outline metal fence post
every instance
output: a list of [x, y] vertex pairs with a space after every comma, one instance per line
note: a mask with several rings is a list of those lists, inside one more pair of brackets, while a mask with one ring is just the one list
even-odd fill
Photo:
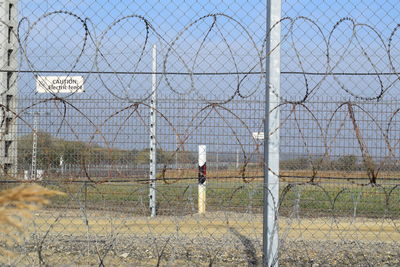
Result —
[[266, 103], [265, 110], [264, 131], [265, 135], [264, 142], [264, 184], [263, 189], [264, 193], [263, 230], [263, 266], [278, 266], [278, 223], [279, 191], [279, 118], [279, 113], [280, 77], [280, 27], [279, 22], [281, 18], [281, 0], [267, 0], [267, 18], [266, 29], [267, 33], [266, 48]]
[[33, 130], [32, 135], [33, 133], [32, 150], [31, 170], [31, 180], [36, 180], [37, 174], [37, 142], [38, 136], [37, 138], [38, 132], [38, 126], [39, 116], [40, 116], [39, 112], [34, 112], [33, 116]]
[[157, 98], [157, 79], [156, 75], [157, 69], [157, 49], [156, 45], [153, 45], [152, 52], [152, 93], [150, 103], [150, 171], [149, 176], [150, 180], [149, 199], [149, 205], [151, 213], [151, 217], [156, 216], [156, 165], [157, 164], [156, 157], [156, 120]]
[[87, 192], [88, 194], [87, 189], [87, 181], [84, 181], [84, 209], [86, 213], [87, 209]]

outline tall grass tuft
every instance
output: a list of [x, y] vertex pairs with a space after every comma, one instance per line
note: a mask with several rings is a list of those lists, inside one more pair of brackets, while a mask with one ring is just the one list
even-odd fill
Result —
[[12, 248], [20, 242], [20, 235], [23, 231], [24, 222], [32, 216], [32, 211], [38, 209], [44, 205], [50, 203], [48, 198], [57, 195], [64, 195], [64, 193], [47, 189], [37, 184], [30, 184], [28, 185], [22, 185], [0, 192], [0, 256], [8, 256], [13, 255]]

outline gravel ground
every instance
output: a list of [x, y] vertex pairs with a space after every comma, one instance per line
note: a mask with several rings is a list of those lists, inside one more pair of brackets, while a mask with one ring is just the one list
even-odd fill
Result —
[[[31, 224], [27, 226], [22, 240], [14, 247], [9, 249], [15, 253], [7, 258], [0, 256], [0, 266], [260, 266], [262, 262], [262, 221], [260, 215], [253, 215], [233, 213], [211, 213], [206, 216], [168, 217], [158, 217], [154, 219], [116, 214], [90, 213], [86, 222], [78, 213], [64, 212], [61, 217], [53, 212], [36, 213]], [[400, 249], [399, 222], [395, 220], [381, 220], [358, 218], [356, 223], [346, 218], [326, 218], [293, 220], [291, 226], [284, 221], [288, 218], [280, 217], [281, 226], [292, 227], [292, 232], [281, 231], [279, 266], [400, 266]], [[205, 222], [209, 225], [204, 228]]]
[[[261, 245], [260, 240], [253, 240], [242, 237], [228, 236], [224, 238], [194, 238], [190, 239], [183, 237], [160, 238], [152, 237], [118, 237], [103, 239], [94, 238], [85, 236], [47, 236], [44, 242], [40, 243], [41, 238], [31, 237], [37, 242], [29, 242], [22, 246], [18, 247], [17, 257], [11, 262], [10, 266], [78, 266], [158, 266], [208, 266], [261, 266]], [[400, 266], [400, 250], [399, 243], [365, 242], [344, 241], [340, 242], [296, 240], [281, 240], [281, 245], [279, 261], [280, 266]]]

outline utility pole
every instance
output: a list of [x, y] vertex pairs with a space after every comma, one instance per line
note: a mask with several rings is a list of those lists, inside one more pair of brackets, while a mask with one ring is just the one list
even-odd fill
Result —
[[18, 0], [6, 0], [0, 2], [0, 18], [3, 23], [0, 23], [0, 62], [2, 70], [0, 73], [0, 82], [3, 86], [0, 90], [0, 102], [4, 116], [1, 120], [4, 122], [1, 127], [0, 152], [1, 150], [0, 165], [1, 166], [0, 173], [3, 175], [8, 175], [15, 176], [17, 173], [17, 131], [16, 116], [17, 100], [16, 98], [18, 89], [16, 76], [17, 66], [17, 50], [18, 44], [15, 32], [18, 24], [17, 13]]
[[32, 149], [31, 168], [31, 180], [35, 180], [37, 177], [37, 151], [38, 135], [40, 116], [43, 115], [49, 115], [49, 112], [39, 112], [37, 111], [32, 113], [27, 113], [33, 115], [33, 131], [32, 136], [33, 134], [32, 145]]

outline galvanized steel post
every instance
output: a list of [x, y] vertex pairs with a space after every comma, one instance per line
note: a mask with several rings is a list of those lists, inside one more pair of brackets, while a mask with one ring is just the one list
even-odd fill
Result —
[[152, 52], [152, 93], [150, 101], [150, 168], [149, 177], [150, 181], [149, 198], [149, 205], [151, 214], [151, 218], [152, 217], [156, 216], [156, 163], [157, 165], [156, 156], [156, 126], [157, 94], [157, 49], [156, 45], [153, 45]]
[[278, 266], [278, 218], [279, 196], [279, 126], [280, 114], [279, 110], [280, 94], [280, 41], [281, 29], [279, 21], [281, 20], [281, 0], [267, 0], [267, 18], [266, 29], [267, 33], [266, 48], [266, 99], [265, 112], [264, 131], [265, 135], [264, 142], [264, 184], [263, 188], [264, 192], [263, 231], [263, 266]]

